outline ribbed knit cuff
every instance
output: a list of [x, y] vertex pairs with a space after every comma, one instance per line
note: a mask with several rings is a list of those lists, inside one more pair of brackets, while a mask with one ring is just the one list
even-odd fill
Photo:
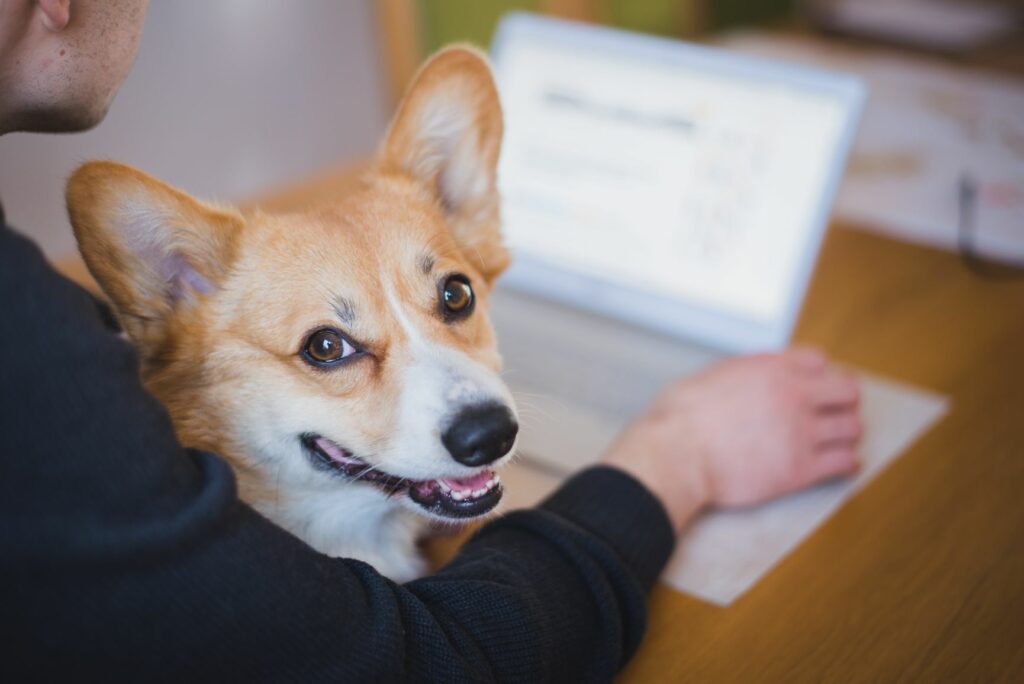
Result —
[[539, 506], [563, 517], [605, 540], [615, 549], [636, 575], [645, 590], [649, 590], [666, 564], [674, 546], [675, 540], [670, 520], [661, 502], [645, 487], [627, 473], [611, 467], [600, 466], [587, 469], [574, 476]]

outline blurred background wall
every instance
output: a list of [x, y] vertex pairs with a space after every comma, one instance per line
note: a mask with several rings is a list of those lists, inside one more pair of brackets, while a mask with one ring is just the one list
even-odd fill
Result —
[[[426, 55], [448, 42], [468, 40], [486, 48], [501, 15], [512, 10], [523, 10], [672, 37], [717, 42], [736, 27], [756, 27], [783, 39], [781, 58], [799, 59], [785, 40], [815, 36], [824, 39], [801, 51], [810, 63], [855, 72], [873, 59], [871, 36], [915, 59], [923, 47], [936, 68], [977, 63], [1024, 75], [1020, 51], [1005, 48], [1020, 41], [1024, 0], [646, 0], [152, 0], [137, 63], [103, 124], [89, 133], [71, 136], [12, 134], [0, 138], [0, 195], [11, 223], [35, 237], [54, 258], [72, 254], [74, 245], [63, 207], [63, 181], [79, 162], [97, 157], [126, 161], [202, 197], [234, 201], [365, 156], [373, 150], [404, 87]], [[964, 73], [943, 98], [972, 99], [971, 76]], [[862, 62], [831, 59], [855, 47]], [[849, 17], [874, 17], [872, 26], [857, 26]], [[873, 118], [884, 119], [886, 98], [874, 98], [881, 107]], [[866, 74], [874, 96], [886, 92]], [[731, 49], [762, 49], [733, 42]], [[873, 205], [857, 197], [857, 206]], [[899, 96], [904, 86], [889, 88]], [[831, 46], [844, 50], [829, 56]], [[840, 36], [859, 33], [852, 41]], [[922, 213], [912, 206], [908, 216]]]
[[508, 10], [531, 10], [666, 35], [690, 36], [737, 21], [773, 18], [787, 11], [793, 0], [763, 0], [755, 4], [733, 0], [601, 0], [205, 0], [152, 0], [137, 62], [103, 124], [86, 134], [70, 135], [11, 134], [0, 138], [0, 196], [10, 223], [37, 240], [52, 257], [62, 258], [76, 250], [63, 206], [63, 181], [80, 162], [99, 157], [127, 162], [201, 197], [228, 201], [249, 197], [332, 164], [365, 156], [373, 150], [402, 88], [425, 54], [452, 40], [470, 40], [486, 47], [499, 17]]
[[127, 162], [202, 197], [227, 200], [245, 197], [339, 161], [369, 154], [385, 128], [390, 107], [372, 0], [152, 0], [137, 62], [103, 124], [86, 134], [66, 136], [11, 134], [0, 138], [0, 195], [10, 223], [34, 237], [53, 258], [75, 251], [63, 204], [63, 181], [79, 162], [94, 158], [109, 158]]

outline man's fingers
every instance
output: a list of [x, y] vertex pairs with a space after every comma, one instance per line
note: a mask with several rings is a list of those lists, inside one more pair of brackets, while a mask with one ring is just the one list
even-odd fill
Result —
[[862, 422], [858, 414], [852, 411], [844, 411], [840, 412], [826, 413], [817, 416], [814, 420], [815, 444], [828, 444], [838, 442], [846, 442], [851, 443], [855, 442], [861, 437], [863, 430]]
[[858, 379], [853, 374], [832, 366], [821, 377], [816, 379], [810, 393], [811, 399], [816, 406], [826, 408], [852, 406], [858, 402], [860, 397], [860, 385]]
[[810, 347], [794, 347], [785, 352], [786, 357], [792, 362], [793, 366], [802, 371], [816, 372], [820, 371], [826, 367], [828, 360], [826, 355], [821, 351], [816, 348]]
[[856, 471], [860, 465], [860, 456], [854, 444], [847, 443], [845, 444], [832, 444], [817, 451], [809, 464], [807, 484], [817, 482], [831, 478], [850, 474]]

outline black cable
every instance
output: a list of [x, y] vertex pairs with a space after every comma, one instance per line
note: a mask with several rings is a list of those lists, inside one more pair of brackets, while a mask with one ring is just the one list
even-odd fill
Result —
[[958, 247], [961, 258], [967, 268], [978, 276], [995, 279], [1008, 279], [1024, 277], [1024, 263], [1011, 262], [1005, 263], [992, 260], [981, 255], [978, 251], [975, 243], [978, 187], [972, 175], [963, 172], [960, 178], [958, 192]]

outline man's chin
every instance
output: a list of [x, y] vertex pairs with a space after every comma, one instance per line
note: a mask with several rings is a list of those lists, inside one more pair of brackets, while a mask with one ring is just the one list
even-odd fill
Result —
[[93, 128], [103, 121], [109, 108], [109, 102], [102, 106], [76, 105], [31, 109], [11, 115], [9, 122], [1, 122], [0, 133], [13, 132], [58, 133], [70, 133], [83, 132]]

